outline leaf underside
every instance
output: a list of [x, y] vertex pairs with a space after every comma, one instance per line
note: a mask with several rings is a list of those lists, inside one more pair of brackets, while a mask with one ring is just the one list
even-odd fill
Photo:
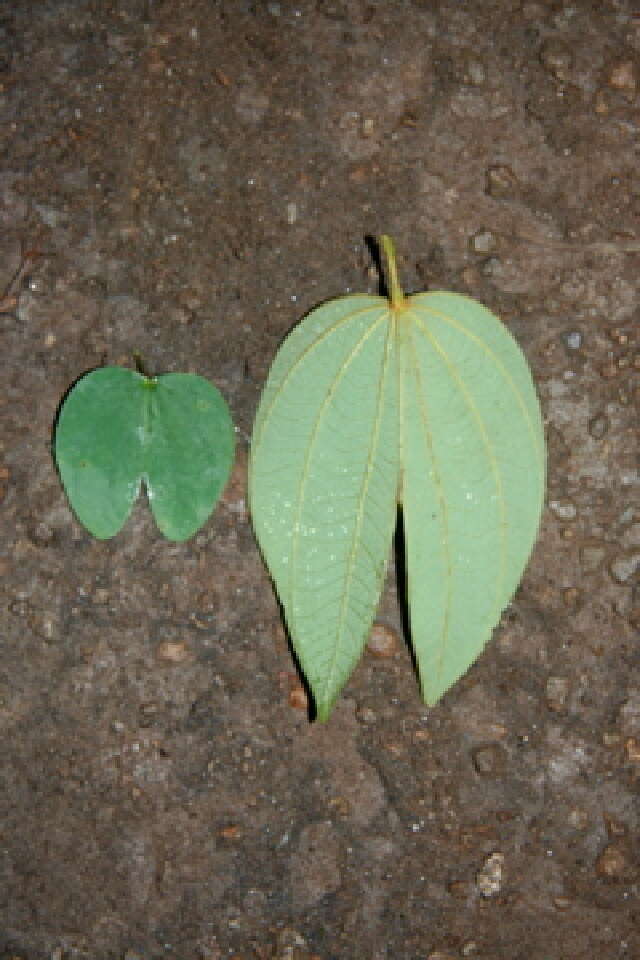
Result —
[[443, 291], [411, 296], [395, 308], [384, 298], [361, 295], [336, 299], [309, 314], [284, 342], [272, 367], [256, 417], [250, 468], [250, 497], [255, 530], [281, 600], [296, 653], [314, 695], [318, 718], [325, 719], [360, 655], [375, 617], [400, 502], [404, 519], [408, 598], [412, 636], [424, 700], [433, 705], [478, 656], [517, 586], [535, 541], [544, 494], [545, 454], [540, 409], [526, 360], [505, 326], [483, 306], [468, 298]]
[[55, 433], [55, 455], [61, 479], [69, 500], [81, 523], [98, 539], [112, 538], [123, 526], [144, 481], [153, 515], [162, 533], [171, 540], [182, 541], [193, 535], [209, 516], [230, 474], [234, 449], [233, 427], [227, 405], [217, 389], [204, 378], [190, 374], [176, 373], [150, 379], [123, 367], [104, 367], [84, 376], [71, 390], [61, 410]]

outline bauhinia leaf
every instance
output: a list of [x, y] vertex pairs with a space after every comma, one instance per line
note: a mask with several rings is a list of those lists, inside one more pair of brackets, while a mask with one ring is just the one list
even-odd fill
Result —
[[479, 655], [519, 583], [537, 534], [545, 487], [545, 452], [541, 414], [531, 375], [521, 350], [504, 325], [480, 303], [454, 293], [430, 292], [405, 298], [399, 288], [391, 242], [382, 237], [390, 268], [390, 298], [360, 295], [338, 298], [311, 312], [284, 342], [272, 367], [256, 416], [250, 464], [250, 499], [255, 530], [283, 606], [295, 650], [315, 698], [318, 718], [324, 721], [362, 651], [375, 616], [400, 503], [403, 513], [411, 632], [425, 702], [433, 705]]
[[192, 374], [176, 373], [151, 378], [122, 367], [104, 367], [82, 377], [69, 393], [61, 409], [55, 433], [55, 454], [60, 475], [70, 503], [82, 524], [99, 540], [114, 536], [124, 524], [144, 482], [153, 514], [162, 533], [171, 540], [182, 541], [193, 535], [208, 518], [228, 478], [234, 455], [234, 431], [228, 408], [216, 387], [201, 377]]

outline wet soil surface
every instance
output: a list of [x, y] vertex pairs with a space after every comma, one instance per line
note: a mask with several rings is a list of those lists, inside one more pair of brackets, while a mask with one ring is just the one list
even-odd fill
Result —
[[[639, 150], [640, 20], [632, 2], [441, 2], [140, 0], [8, 1], [0, 9], [2, 384], [0, 412], [1, 746], [0, 956], [17, 960], [265, 960], [481, 960], [571, 960], [640, 957], [640, 747], [638, 381]], [[378, 281], [365, 237], [385, 231], [396, 239], [406, 290], [443, 287], [476, 296], [503, 318], [527, 354], [540, 392], [549, 445], [549, 487], [541, 534], [521, 587], [482, 657], [433, 710], [421, 703], [390, 574], [378, 618], [392, 632], [365, 654], [326, 726], [310, 723], [276, 600], [253, 538], [246, 502], [246, 450], [260, 391], [278, 344], [296, 321], [319, 301], [352, 290], [376, 292]], [[218, 510], [194, 540], [178, 545], [162, 540], [142, 500], [122, 532], [107, 543], [93, 540], [71, 514], [51, 460], [51, 429], [61, 397], [82, 372], [105, 363], [131, 364], [136, 350], [154, 371], [191, 370], [210, 378], [226, 396], [238, 428], [238, 462]]]

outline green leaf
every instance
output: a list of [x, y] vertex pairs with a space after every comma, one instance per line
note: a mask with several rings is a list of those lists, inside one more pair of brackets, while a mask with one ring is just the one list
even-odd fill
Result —
[[545, 453], [541, 413], [529, 369], [520, 349], [504, 325], [480, 303], [454, 293], [432, 292], [405, 298], [398, 285], [391, 242], [383, 238], [390, 269], [390, 298], [360, 295], [336, 299], [311, 312], [284, 342], [273, 364], [256, 416], [250, 463], [250, 500], [255, 531], [279, 594], [295, 649], [314, 696], [319, 720], [324, 720], [361, 654], [377, 610], [399, 505], [403, 511], [411, 633], [425, 701], [433, 705], [477, 658], [517, 587], [537, 534], [545, 487]]
[[197, 375], [177, 373], [151, 378], [121, 367], [104, 367], [85, 375], [70, 391], [60, 411], [55, 434], [55, 454], [60, 476], [69, 500], [81, 523], [99, 540], [112, 537], [123, 527], [144, 480], [152, 512], [162, 533], [171, 540], [182, 541], [193, 535], [210, 515], [229, 476], [234, 454], [234, 431], [228, 408], [216, 387]]

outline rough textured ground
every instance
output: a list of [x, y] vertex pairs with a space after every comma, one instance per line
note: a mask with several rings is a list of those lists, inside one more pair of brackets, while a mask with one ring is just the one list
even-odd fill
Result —
[[[639, 149], [640, 19], [632, 2], [587, 2], [301, 0], [296, 4], [205, 0], [8, 0], [1, 6], [0, 284], [3, 288], [0, 478], [1, 668], [0, 957], [24, 960], [265, 960], [499, 960], [608, 960], [640, 957], [640, 748], [638, 382]], [[539, 386], [549, 442], [549, 489], [541, 536], [522, 585], [485, 654], [434, 710], [421, 705], [407, 647], [401, 639], [385, 658], [366, 653], [326, 728], [309, 724], [274, 595], [254, 542], [246, 510], [246, 448], [261, 386], [280, 340], [301, 315], [325, 297], [378, 287], [365, 236], [385, 231], [396, 237], [406, 289], [445, 286], [478, 297], [502, 316], [524, 348]], [[177, 546], [161, 540], [142, 502], [121, 535], [97, 543], [73, 520], [49, 454], [52, 423], [63, 392], [83, 371], [104, 362], [129, 364], [136, 349], [154, 371], [197, 370], [221, 387], [239, 428], [239, 456], [233, 479], [214, 518], [192, 542]], [[400, 624], [391, 577], [379, 616], [392, 629]]]

